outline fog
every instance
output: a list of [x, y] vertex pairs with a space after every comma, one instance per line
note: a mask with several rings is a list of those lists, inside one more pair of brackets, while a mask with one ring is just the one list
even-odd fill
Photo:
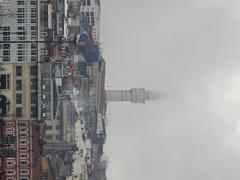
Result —
[[240, 2], [233, 0], [153, 0], [146, 1], [128, 0], [102, 0], [101, 37], [104, 58], [107, 63], [107, 76], [106, 89], [129, 89], [133, 87], [141, 87], [166, 92], [169, 96], [163, 100], [144, 104], [118, 103], [108, 103], [108, 123], [107, 130], [108, 136], [105, 151], [109, 158], [109, 164], [107, 173], [110, 180], [154, 180], [158, 179], [171, 180], [236, 180], [240, 178], [240, 143], [239, 139], [240, 135], [240, 60]]

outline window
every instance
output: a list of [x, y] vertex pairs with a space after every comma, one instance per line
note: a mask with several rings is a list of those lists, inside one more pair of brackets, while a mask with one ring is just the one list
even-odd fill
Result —
[[24, 127], [28, 126], [28, 122], [19, 122], [19, 124], [18, 122], [19, 126], [23, 126]]
[[10, 49], [10, 44], [3, 44], [3, 49]]
[[54, 128], [50, 125], [47, 125], [46, 128], [46, 130], [52, 130]]
[[24, 18], [24, 13], [18, 13], [17, 16], [19, 18]]
[[20, 133], [27, 133], [28, 131], [28, 127], [20, 127]]
[[37, 53], [37, 51], [35, 50], [31, 50], [31, 55], [36, 55]]
[[36, 12], [36, 8], [31, 8], [31, 12]]
[[20, 152], [27, 152], [28, 150], [28, 146], [20, 146]]
[[31, 31], [31, 36], [36, 36], [37, 35], [36, 31]]
[[18, 32], [18, 35], [25, 35], [25, 32]]
[[16, 90], [22, 90], [22, 80], [16, 80]]
[[3, 36], [10, 36], [10, 32], [8, 30], [7, 32], [3, 32]]
[[21, 170], [20, 171], [20, 175], [28, 175], [29, 174], [29, 170], [27, 169], [23, 169]]
[[6, 135], [14, 135], [14, 129], [12, 128], [6, 128]]
[[42, 180], [48, 180], [48, 173], [46, 172], [42, 172], [41, 176]]
[[17, 5], [24, 5], [25, 3], [25, 1], [17, 1]]
[[3, 61], [10, 61], [10, 57], [8, 56], [3, 56]]
[[15, 180], [15, 178], [13, 177], [7, 177], [6, 180]]
[[28, 131], [23, 131], [21, 132], [20, 133], [20, 138], [22, 139], [26, 139], [27, 138], [29, 134], [28, 135]]
[[10, 50], [3, 50], [3, 56], [9, 56], [10, 54]]
[[31, 66], [31, 76], [37, 76], [38, 72], [37, 66]]
[[7, 176], [11, 175], [15, 175], [15, 170], [11, 169], [6, 171], [6, 175], [9, 175]]
[[31, 26], [31, 31], [36, 31], [37, 30], [36, 26]]
[[23, 26], [18, 26], [18, 31], [25, 31], [25, 27]]
[[19, 40], [25, 40], [25, 36], [21, 36], [17, 37], [18, 39]]
[[16, 76], [22, 76], [22, 66], [16, 66]]
[[18, 56], [18, 61], [24, 61], [25, 57], [24, 59], [24, 56]]
[[61, 138], [62, 140], [61, 135], [56, 135], [56, 140], [61, 140]]
[[20, 165], [23, 166], [27, 166], [29, 163], [29, 161], [27, 160], [20, 160]]
[[37, 45], [35, 44], [31, 44], [31, 49], [36, 49], [37, 47]]
[[28, 153], [20, 153], [20, 159], [27, 159], [29, 157]]
[[23, 55], [24, 53], [24, 51], [22, 50], [18, 50], [17, 55], [20, 56], [18, 55]]
[[84, 17], [84, 12], [81, 12], [80, 15], [82, 17]]
[[32, 14], [31, 13], [31, 18], [36, 18], [36, 16], [37, 18], [36, 13]]
[[38, 108], [36, 106], [32, 106], [31, 109], [31, 118], [37, 118], [38, 114]]
[[25, 45], [23, 44], [19, 44], [17, 45], [18, 47], [16, 48], [20, 49], [24, 49], [25, 47]]
[[52, 140], [53, 138], [53, 136], [51, 135], [46, 135], [45, 138], [46, 136], [46, 140]]
[[5, 31], [10, 31], [10, 26], [5, 26], [7, 27], [3, 27], [2, 30]]
[[56, 128], [56, 130], [61, 130], [61, 126], [57, 125]]
[[36, 5], [36, 0], [33, 0], [29, 3], [32, 5]]
[[6, 160], [6, 165], [9, 166], [14, 166], [15, 165], [15, 161], [13, 160]]
[[91, 24], [94, 24], [95, 22], [94, 17], [94, 13], [92, 12], [90, 12], [91, 16]]
[[31, 23], [36, 23], [37, 19], [36, 21], [36, 17], [35, 19], [31, 19]]
[[3, 36], [3, 41], [10, 41], [10, 36]]
[[36, 61], [37, 59], [37, 57], [35, 56], [31, 56], [31, 61]]
[[22, 104], [22, 94], [16, 94], [16, 104]]
[[23, 8], [19, 8], [17, 9], [18, 13], [22, 13], [26, 10]]
[[18, 107], [16, 109], [16, 117], [22, 117], [22, 108]]
[[27, 138], [28, 136], [28, 134], [26, 133], [24, 134], [20, 133], [20, 138]]
[[38, 100], [37, 93], [36, 92], [32, 92], [31, 95], [31, 104], [36, 104]]
[[31, 79], [30, 85], [32, 90], [37, 90], [37, 80], [35, 79]]
[[90, 6], [91, 5], [90, 0], [87, 0], [87, 5]]
[[18, 17], [17, 22], [20, 23], [24, 23], [25, 22], [24, 19], [19, 19]]
[[8, 146], [8, 150], [13, 151], [15, 151], [15, 147], [14, 146], [10, 146], [9, 148]]
[[7, 74], [1, 74], [0, 77], [0, 89], [9, 89], [9, 83], [10, 85], [9, 80], [9, 75]]
[[28, 144], [28, 140], [26, 139], [21, 139], [20, 141], [20, 145], [27, 145]]
[[81, 0], [81, 4], [82, 6], [86, 6], [86, 0]]

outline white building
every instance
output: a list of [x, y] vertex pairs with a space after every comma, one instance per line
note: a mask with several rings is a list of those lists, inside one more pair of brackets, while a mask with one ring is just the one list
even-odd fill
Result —
[[26, 62], [36, 62], [39, 58], [42, 50], [40, 46], [44, 46], [36, 42], [37, 40], [41, 40], [42, 33], [40, 33], [40, 16], [39, 9], [40, 1], [36, 0], [19, 0], [17, 1], [8, 1], [9, 21], [8, 21], [1, 25], [0, 32], [0, 62], [6, 63], [13, 62], [23, 63]]

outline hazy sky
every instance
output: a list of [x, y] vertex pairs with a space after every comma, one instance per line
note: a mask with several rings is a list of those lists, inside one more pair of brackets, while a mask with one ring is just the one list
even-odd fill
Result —
[[116, 89], [129, 89], [133, 87], [140, 87], [167, 92], [169, 97], [165, 100], [139, 105], [127, 103], [108, 103], [108, 113], [109, 121], [107, 129], [108, 137], [105, 149], [110, 161], [107, 174], [109, 180], [240, 180], [240, 0], [234, 0], [102, 0], [102, 31], [101, 36], [103, 45], [104, 57], [107, 63], [107, 88]]

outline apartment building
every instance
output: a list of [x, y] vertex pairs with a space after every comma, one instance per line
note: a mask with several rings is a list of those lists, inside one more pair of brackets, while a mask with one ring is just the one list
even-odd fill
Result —
[[0, 138], [10, 138], [15, 141], [7, 146], [1, 147], [2, 152], [8, 152], [8, 154], [1, 154], [0, 157], [2, 164], [2, 178], [8, 180], [27, 180], [36, 179], [37, 175], [35, 174], [41, 172], [36, 162], [38, 162], [37, 155], [39, 155], [38, 132], [36, 131], [38, 111], [37, 86], [37, 77], [38, 71], [35, 63], [21, 63], [18, 62], [14, 63], [0, 63], [0, 116], [2, 123], [1, 129]]
[[15, 1], [9, 1], [9, 21], [1, 25], [0, 32], [0, 39], [1, 43], [0, 54], [0, 62], [4, 63], [15, 62], [37, 62], [38, 46], [36, 42], [38, 38], [38, 0], [17, 0]]
[[8, 21], [0, 25], [0, 108], [0, 117], [5, 126], [1, 129], [1, 137], [5, 138], [6, 137], [14, 139], [14, 143], [3, 147], [8, 152], [12, 152], [11, 156], [5, 154], [0, 157], [2, 164], [2, 178], [8, 180], [27, 180], [38, 179], [41, 170], [39, 160], [39, 136], [37, 130], [37, 122], [39, 115], [39, 94], [38, 85], [39, 87], [38, 74], [38, 69], [40, 56], [44, 53], [44, 44], [39, 44], [38, 41], [42, 39], [39, 23], [39, 0], [16, 0], [14, 1], [8, 1]]

